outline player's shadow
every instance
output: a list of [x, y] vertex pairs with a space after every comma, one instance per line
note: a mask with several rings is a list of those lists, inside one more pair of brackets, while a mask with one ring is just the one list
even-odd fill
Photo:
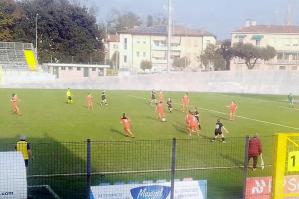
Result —
[[183, 127], [184, 125], [183, 124], [181, 125], [174, 124], [173, 127], [179, 132], [185, 134], [187, 134], [186, 130], [187, 129]]
[[124, 133], [123, 133], [120, 131], [116, 129], [112, 128], [109, 130], [114, 133], [120, 134], [120, 135], [125, 137]]
[[220, 153], [222, 154], [219, 155], [223, 156], [221, 157], [233, 163], [234, 165], [239, 166], [244, 165], [244, 161], [239, 160], [241, 159], [236, 159], [236, 158], [227, 154]]
[[156, 120], [158, 119], [152, 116], [146, 116], [146, 120], [147, 119], [158, 121]]

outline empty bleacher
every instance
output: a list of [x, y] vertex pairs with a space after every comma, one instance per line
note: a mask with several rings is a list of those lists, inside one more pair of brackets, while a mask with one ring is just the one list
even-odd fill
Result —
[[34, 54], [33, 53], [34, 51], [33, 44], [29, 43], [8, 42], [0, 42], [0, 66], [2, 66], [2, 70], [6, 71], [9, 70], [19, 70], [26, 71], [30, 69], [28, 65], [28, 58], [25, 57], [25, 51], [30, 52], [31, 52], [34, 56], [30, 58], [33, 59], [37, 63], [36, 59]]

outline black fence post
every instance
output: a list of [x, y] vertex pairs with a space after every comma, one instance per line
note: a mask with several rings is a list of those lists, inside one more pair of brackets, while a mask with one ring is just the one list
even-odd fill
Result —
[[90, 193], [91, 181], [91, 140], [89, 139], [87, 139], [87, 152], [86, 167], [86, 174], [87, 190], [87, 199], [91, 198], [90, 197]]
[[247, 182], [248, 170], [248, 154], [249, 140], [249, 136], [246, 136], [245, 141], [244, 159], [243, 177], [244, 178], [243, 181], [243, 198], [247, 197], [246, 196], [246, 186]]
[[171, 194], [170, 199], [174, 199], [174, 187], [175, 189], [174, 184], [175, 178], [176, 162], [176, 138], [173, 138], [172, 143], [172, 155], [171, 170]]

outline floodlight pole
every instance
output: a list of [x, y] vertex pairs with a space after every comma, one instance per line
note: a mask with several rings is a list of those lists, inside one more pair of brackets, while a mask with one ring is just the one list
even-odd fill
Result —
[[35, 48], [36, 58], [38, 61], [38, 27], [37, 29], [38, 23], [38, 18], [39, 14], [37, 12], [35, 19]]
[[168, 0], [168, 40], [167, 45], [168, 43], [167, 50], [167, 69], [168, 73], [170, 71], [171, 59], [171, 38], [172, 22], [172, 12], [171, 8], [172, 4], [172, 0]]

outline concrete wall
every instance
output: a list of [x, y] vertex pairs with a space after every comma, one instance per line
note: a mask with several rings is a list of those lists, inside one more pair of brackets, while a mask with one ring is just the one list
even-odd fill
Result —
[[[218, 72], [197, 72], [167, 73], [157, 74], [141, 75], [125, 76], [101, 77], [96, 81], [68, 81], [70, 82], [47, 79], [42, 81], [42, 77], [36, 81], [30, 81], [23, 78], [22, 81], [9, 81], [8, 77], [2, 81], [1, 87], [16, 88], [43, 88], [64, 89], [68, 87], [75, 89], [94, 89], [117, 90], [143, 90], [160, 89], [170, 91], [188, 91], [211, 92], [237, 93], [280, 94], [287, 94], [291, 92], [294, 94], [299, 95], [299, 71], [220, 71]], [[14, 78], [11, 75], [10, 78]]]

